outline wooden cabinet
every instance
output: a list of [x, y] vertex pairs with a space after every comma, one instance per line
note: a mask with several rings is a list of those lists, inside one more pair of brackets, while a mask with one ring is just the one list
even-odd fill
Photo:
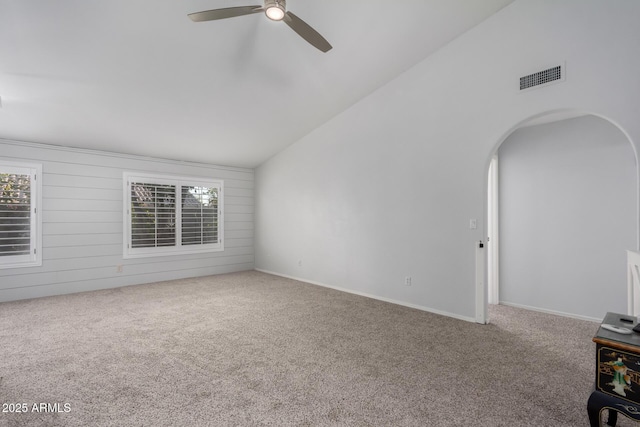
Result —
[[[621, 413], [633, 419], [640, 421], [640, 333], [623, 334], [605, 329], [601, 326], [593, 340], [596, 344], [596, 362], [595, 385], [594, 390], [590, 396], [587, 406], [591, 427], [600, 426], [600, 415], [603, 410], [609, 410], [608, 425], [615, 426], [617, 419], [617, 414]], [[636, 317], [615, 313], [608, 313], [602, 323], [604, 325], [610, 325], [632, 329], [637, 323]]]

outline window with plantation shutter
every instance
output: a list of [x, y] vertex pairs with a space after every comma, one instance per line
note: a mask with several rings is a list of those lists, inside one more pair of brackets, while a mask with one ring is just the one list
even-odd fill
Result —
[[131, 190], [131, 248], [140, 248], [174, 246], [176, 241], [176, 203], [175, 185], [167, 185], [136, 182], [132, 182], [130, 186]]
[[218, 240], [218, 189], [215, 187], [185, 186], [182, 189], [182, 213], [181, 218], [182, 224], [181, 239], [182, 245], [198, 245], [216, 243]]
[[146, 174], [124, 173], [125, 197], [125, 219], [124, 254], [125, 258], [219, 251], [223, 250], [222, 230], [222, 181]]
[[40, 241], [41, 231], [38, 208], [40, 186], [38, 180], [41, 175], [41, 165], [0, 161], [0, 268], [10, 268], [34, 266], [41, 265], [41, 254], [38, 247]]

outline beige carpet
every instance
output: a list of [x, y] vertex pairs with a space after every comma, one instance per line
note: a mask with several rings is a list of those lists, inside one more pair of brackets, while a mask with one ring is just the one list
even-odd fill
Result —
[[[500, 306], [491, 310], [492, 325], [479, 325], [252, 271], [0, 304], [0, 404], [26, 403], [27, 413], [0, 413], [0, 426], [508, 426], [588, 426], [586, 403], [593, 383], [596, 324]], [[633, 425], [622, 416], [619, 425]]]

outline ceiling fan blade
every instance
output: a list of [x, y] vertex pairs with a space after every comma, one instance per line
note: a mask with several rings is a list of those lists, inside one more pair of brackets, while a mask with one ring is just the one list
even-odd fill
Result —
[[196, 22], [216, 20], [252, 14], [265, 11], [262, 6], [257, 5], [255, 6], [231, 7], [205, 11], [188, 14], [192, 21]]
[[292, 13], [287, 11], [283, 20], [287, 25], [308, 42], [315, 47], [323, 52], [329, 51], [332, 47], [327, 40], [323, 37], [315, 30], [305, 22]]

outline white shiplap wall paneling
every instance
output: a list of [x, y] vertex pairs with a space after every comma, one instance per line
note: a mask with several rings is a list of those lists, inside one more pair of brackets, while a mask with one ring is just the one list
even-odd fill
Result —
[[[19, 299], [100, 289], [181, 278], [240, 271], [254, 268], [254, 171], [249, 169], [180, 162], [86, 150], [79, 150], [47, 145], [0, 140], [0, 158], [43, 163], [43, 243], [43, 265], [39, 267], [0, 270], [0, 301]], [[225, 248], [224, 252], [124, 260], [122, 256], [123, 222], [122, 174], [124, 170], [210, 178], [224, 180]], [[122, 272], [118, 272], [118, 266], [122, 266]]]

